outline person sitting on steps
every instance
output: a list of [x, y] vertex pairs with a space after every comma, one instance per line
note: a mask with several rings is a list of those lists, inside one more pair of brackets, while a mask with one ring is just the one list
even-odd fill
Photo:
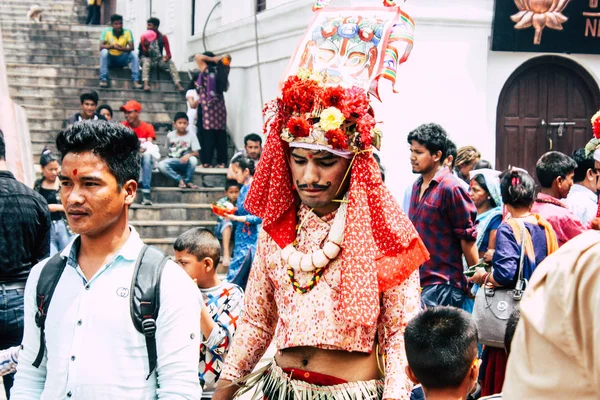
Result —
[[140, 76], [139, 67], [139, 61], [137, 53], [133, 51], [134, 47], [133, 35], [131, 31], [123, 28], [123, 17], [117, 14], [111, 15], [111, 27], [103, 30], [100, 40], [100, 82], [99, 86], [102, 88], [108, 88], [109, 68], [114, 67], [124, 67], [130, 64], [132, 81], [134, 90], [143, 88], [139, 81]]
[[[167, 158], [159, 163], [158, 168], [162, 174], [178, 183], [179, 188], [199, 189], [198, 186], [193, 183], [193, 179], [198, 160], [200, 146], [197, 137], [188, 130], [188, 115], [184, 112], [177, 112], [174, 117], [173, 121], [175, 129], [167, 134], [166, 149], [168, 154]], [[185, 176], [180, 175], [184, 172]]]
[[[162, 34], [158, 29], [160, 24], [160, 19], [152, 17], [147, 20], [147, 29], [154, 32], [157, 36], [153, 37], [142, 36], [139, 48], [139, 56], [141, 60], [142, 68], [143, 91], [150, 91], [149, 78], [151, 67], [157, 67], [161, 69], [169, 71], [177, 90], [181, 92], [186, 90], [181, 84], [179, 73], [175, 64], [172, 59], [169, 42], [167, 36]], [[163, 49], [166, 53], [163, 57]]]
[[152, 124], [145, 122], [140, 119], [140, 115], [142, 108], [141, 104], [135, 100], [131, 100], [119, 108], [125, 113], [126, 121], [121, 121], [121, 124], [131, 129], [136, 135], [140, 141], [140, 151], [142, 154], [142, 170], [141, 177], [142, 205], [152, 205], [151, 196], [151, 185], [152, 179], [153, 159], [157, 157], [155, 151], [157, 146], [153, 143], [156, 139], [156, 135], [154, 127]]
[[79, 121], [86, 120], [105, 120], [105, 117], [99, 113], [97, 109], [99, 100], [97, 92], [93, 90], [85, 91], [80, 94], [81, 111], [76, 113], [66, 120], [66, 125], [69, 126]]

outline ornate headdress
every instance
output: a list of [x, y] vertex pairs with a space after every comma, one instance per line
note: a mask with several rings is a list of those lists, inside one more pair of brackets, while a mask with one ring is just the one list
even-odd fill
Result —
[[[248, 210], [263, 219], [263, 228], [282, 250], [294, 242], [296, 237], [298, 195], [294, 190], [288, 159], [290, 146], [317, 150], [325, 150], [346, 158], [352, 158], [349, 190], [347, 194], [347, 206], [341, 207], [346, 216], [343, 236], [339, 234], [343, 267], [340, 288], [340, 316], [362, 325], [371, 326], [376, 323], [379, 310], [379, 293], [400, 284], [417, 268], [428, 259], [429, 255], [416, 230], [382, 182], [381, 173], [372, 153], [373, 148], [379, 148], [381, 137], [369, 100], [369, 93], [377, 98], [377, 83], [382, 76], [395, 82], [396, 65], [405, 61], [412, 47], [413, 21], [397, 7], [319, 10], [293, 57], [281, 89], [281, 96], [265, 105], [267, 141], [245, 205]], [[281, 252], [289, 258], [297, 257], [286, 250]], [[314, 265], [322, 265], [318, 259]]]
[[[592, 128], [594, 137], [589, 141], [585, 147], [586, 156], [588, 157], [591, 155], [593, 155], [594, 160], [600, 162], [600, 111], [598, 111], [591, 119]], [[597, 217], [600, 218], [600, 202], [599, 204], [597, 213]]]

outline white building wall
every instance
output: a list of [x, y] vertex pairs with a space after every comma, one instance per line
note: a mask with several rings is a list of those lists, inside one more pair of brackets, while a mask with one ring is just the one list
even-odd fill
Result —
[[[444, 126], [459, 147], [468, 144], [476, 146], [487, 161], [495, 162], [496, 109], [501, 89], [508, 78], [523, 62], [543, 54], [528, 53], [492, 52], [490, 48], [494, 0], [409, 0], [397, 2], [416, 21], [416, 37], [415, 46], [409, 60], [399, 69], [397, 86], [399, 93], [393, 95], [386, 80], [382, 83], [381, 92], [384, 104], [374, 104], [378, 120], [384, 120], [383, 162], [387, 168], [388, 185], [397, 197], [401, 197], [405, 187], [415, 179], [410, 170], [406, 139], [408, 132], [424, 122], [436, 122]], [[262, 85], [259, 85], [255, 35], [254, 0], [222, 0], [209, 21], [205, 40], [207, 49], [219, 54], [230, 53], [233, 57], [229, 90], [226, 94], [228, 125], [239, 148], [242, 144], [242, 137], [249, 132], [262, 132], [262, 104], [277, 96], [279, 81], [300, 38], [314, 15], [310, 10], [314, 0], [267, 0], [267, 9], [256, 16], [256, 29], [258, 33], [258, 55]], [[191, 0], [153, 0], [153, 14], [164, 21], [172, 16], [173, 24], [167, 22], [175, 60], [179, 66], [194, 67], [184, 62], [193, 54], [205, 51], [201, 34], [207, 15], [217, 0], [196, 0], [196, 34], [191, 36]], [[137, 37], [145, 28], [148, 0], [126, 0], [118, 5]], [[600, 76], [600, 55], [563, 55], [583, 65], [597, 81]], [[381, 4], [381, 0], [331, 0], [331, 6], [350, 4]]]

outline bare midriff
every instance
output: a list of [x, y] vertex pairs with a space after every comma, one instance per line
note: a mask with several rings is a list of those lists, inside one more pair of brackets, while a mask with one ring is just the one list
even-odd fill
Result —
[[377, 353], [374, 348], [370, 354], [359, 352], [350, 352], [339, 350], [328, 350], [311, 347], [293, 347], [278, 351], [275, 358], [277, 365], [282, 368], [292, 368], [329, 375], [349, 382], [364, 381], [383, 378], [379, 369], [377, 359]]

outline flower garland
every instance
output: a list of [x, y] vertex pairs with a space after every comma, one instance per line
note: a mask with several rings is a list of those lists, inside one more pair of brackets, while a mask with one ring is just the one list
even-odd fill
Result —
[[[310, 292], [318, 282], [326, 266], [340, 254], [343, 239], [348, 205], [346, 196], [345, 196], [334, 219], [325, 243], [322, 248], [310, 254], [306, 254], [295, 249], [295, 243], [290, 244], [281, 250], [281, 258], [288, 266], [288, 275], [290, 282], [295, 290], [301, 294]], [[295, 273], [300, 271], [307, 272], [312, 272], [313, 276], [306, 286], [301, 286], [295, 278]]]
[[324, 145], [339, 150], [349, 150], [355, 152], [363, 151], [374, 147], [379, 149], [381, 141], [381, 130], [377, 127], [367, 92], [363, 89], [355, 86], [348, 88], [340, 86], [328, 86], [323, 83], [327, 81], [327, 77], [306, 69], [300, 69], [297, 74], [288, 78], [283, 84], [281, 97], [267, 103], [263, 111], [268, 120], [265, 126], [265, 133], [272, 132], [280, 135], [281, 139], [287, 142], [294, 141]]

